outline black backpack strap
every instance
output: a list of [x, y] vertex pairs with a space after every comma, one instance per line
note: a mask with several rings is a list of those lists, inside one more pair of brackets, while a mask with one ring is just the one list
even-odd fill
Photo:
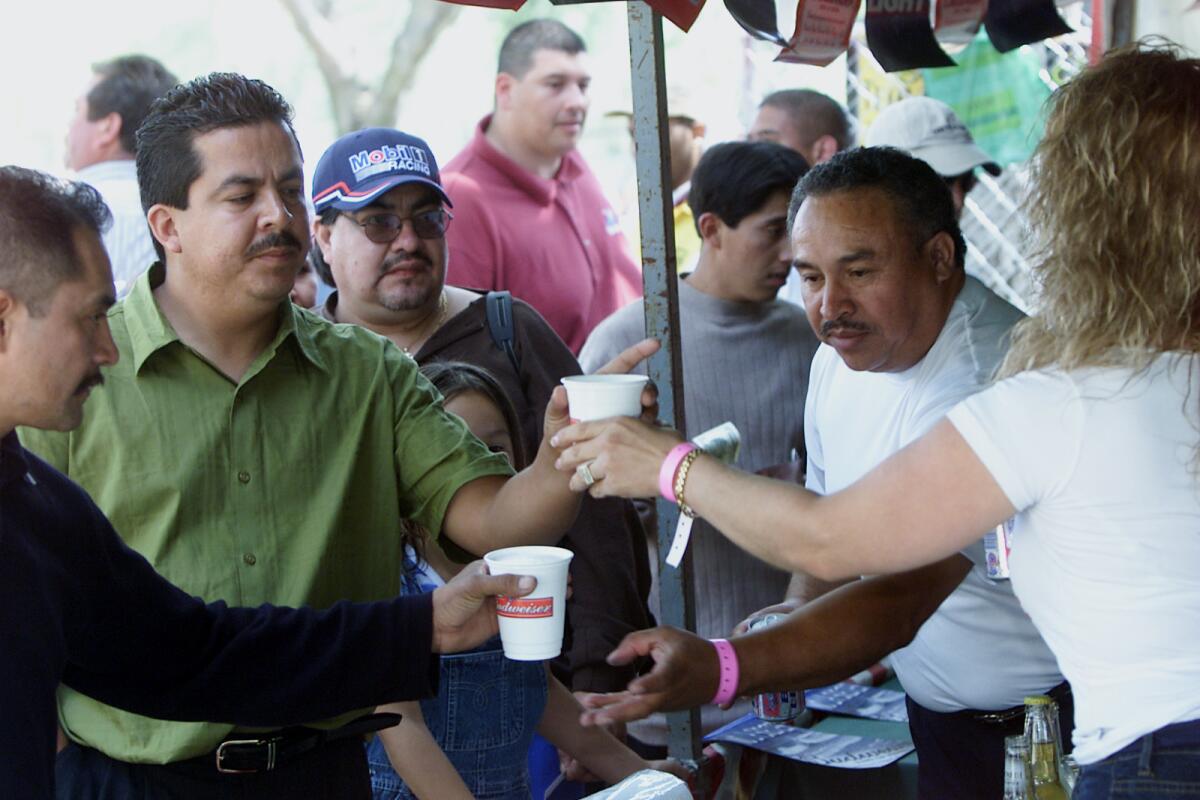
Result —
[[521, 365], [515, 350], [515, 321], [513, 313], [513, 301], [510, 291], [490, 291], [486, 296], [486, 313], [489, 331], [494, 344], [506, 354], [515, 372], [520, 375]]

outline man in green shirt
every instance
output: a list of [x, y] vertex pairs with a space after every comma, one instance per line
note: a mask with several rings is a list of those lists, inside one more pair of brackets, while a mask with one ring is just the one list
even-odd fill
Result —
[[[546, 413], [546, 437], [532, 466], [513, 478], [506, 462], [473, 438], [396, 346], [364, 329], [333, 325], [290, 305], [287, 297], [308, 248], [308, 217], [303, 198], [302, 159], [286, 101], [267, 85], [241, 76], [215, 73], [175, 88], [156, 106], [138, 133], [137, 164], [142, 201], [161, 261], [137, 281], [127, 298], [110, 312], [109, 321], [121, 358], [94, 392], [80, 428], [67, 434], [22, 430], [24, 444], [87, 489], [129, 545], [147, 557], [160, 573], [192, 594], [233, 604], [330, 605], [339, 599], [374, 600], [397, 594], [401, 559], [399, 521], [407, 516], [476, 555], [503, 545], [554, 542], [572, 521], [578, 504], [554, 466], [550, 436], [566, 424], [565, 401], [557, 396]], [[161, 722], [123, 712], [65, 688], [59, 691], [60, 722], [73, 743], [58, 756], [59, 797], [163, 797], [155, 777], [165, 769], [191, 783], [188, 798], [229, 797], [248, 777], [218, 773], [213, 752], [223, 741], [258, 738], [223, 725]], [[367, 773], [362, 753], [353, 748], [336, 760], [313, 752], [292, 760], [277, 759], [270, 772], [254, 776], [254, 798], [293, 797], [299, 780], [307, 797], [369, 797]], [[317, 723], [336, 728], [347, 718]]]

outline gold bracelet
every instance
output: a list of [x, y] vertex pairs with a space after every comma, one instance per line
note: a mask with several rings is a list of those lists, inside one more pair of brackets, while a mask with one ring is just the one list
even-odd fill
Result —
[[673, 489], [674, 494], [681, 513], [688, 517], [694, 518], [695, 514], [685, 502], [684, 495], [687, 477], [693, 463], [703, 451], [697, 447], [685, 455], [676, 473]]

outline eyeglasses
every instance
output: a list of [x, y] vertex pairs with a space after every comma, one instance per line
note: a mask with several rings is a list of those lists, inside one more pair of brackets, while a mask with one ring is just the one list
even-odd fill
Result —
[[393, 214], [373, 214], [362, 219], [352, 217], [348, 218], [362, 228], [366, 237], [372, 242], [379, 244], [390, 244], [399, 236], [406, 221], [411, 221], [414, 233], [421, 239], [440, 239], [444, 236], [452, 216], [449, 212], [443, 209], [436, 209], [415, 214], [409, 217], [403, 217]]

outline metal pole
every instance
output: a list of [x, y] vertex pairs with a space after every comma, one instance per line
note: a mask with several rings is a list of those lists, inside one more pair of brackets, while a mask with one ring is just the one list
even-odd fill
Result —
[[[627, 2], [632, 81], [633, 116], [647, 336], [658, 338], [663, 348], [648, 362], [649, 375], [658, 387], [663, 422], [686, 433], [683, 399], [683, 375], [680, 351], [678, 290], [671, 196], [662, 20], [643, 0]], [[657, 504], [659, 567], [660, 623], [695, 630], [694, 598], [690, 550], [677, 570], [664, 563], [679, 516], [676, 505], [659, 498]], [[668, 747], [671, 757], [698, 763], [702, 747], [699, 709], [667, 714], [669, 729]]]

